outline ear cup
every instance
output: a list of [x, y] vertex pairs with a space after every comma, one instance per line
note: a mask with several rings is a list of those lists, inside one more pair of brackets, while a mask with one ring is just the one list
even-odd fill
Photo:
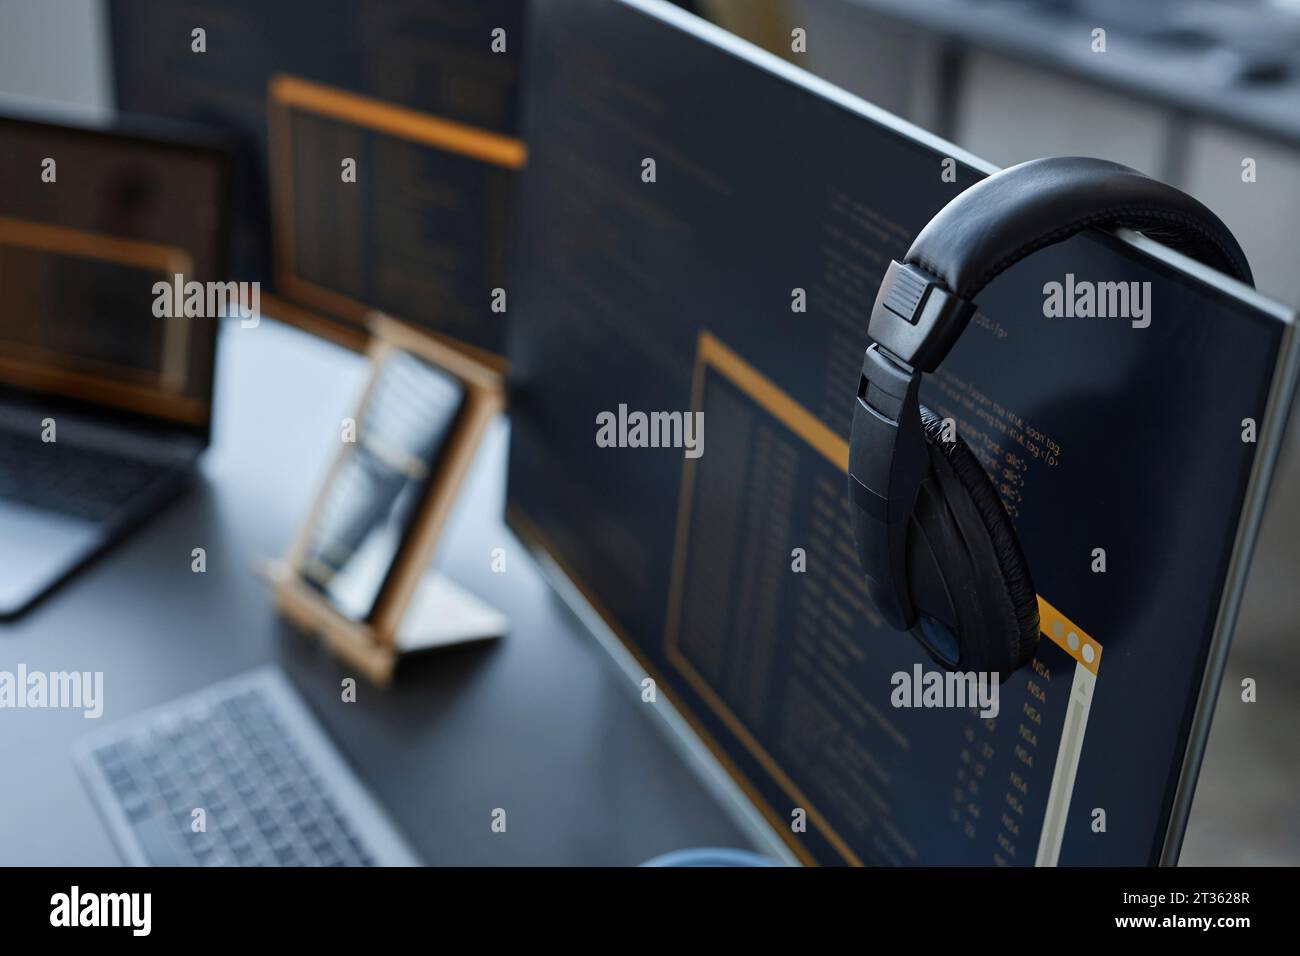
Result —
[[[939, 573], [960, 610], [962, 606], [960, 590], [978, 592], [978, 605], [967, 604], [957, 615], [963, 669], [998, 671], [1004, 678], [1031, 659], [1040, 636], [1036, 589], [1012, 522], [981, 463], [959, 435], [951, 441], [943, 441], [943, 420], [923, 405], [919, 411], [943, 506], [927, 508], [929, 528], [923, 532], [928, 541], [947, 540], [949, 545], [934, 549]], [[933, 524], [944, 521], [949, 525], [939, 530]]]

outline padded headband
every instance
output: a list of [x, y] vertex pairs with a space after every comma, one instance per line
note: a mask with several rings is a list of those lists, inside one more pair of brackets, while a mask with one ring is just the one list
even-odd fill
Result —
[[935, 216], [915, 239], [905, 258], [942, 280], [948, 289], [964, 299], [974, 299], [992, 278], [1040, 248], [1060, 242], [1091, 226], [1130, 228], [1252, 286], [1252, 275], [1244, 253], [1227, 227], [1206, 206], [1179, 190], [1119, 164], [1087, 157], [1061, 157], [1035, 160], [1011, 167], [978, 183], [958, 195]]
[[1123, 165], [1089, 157], [1055, 157], [1035, 160], [1007, 168], [975, 184], [954, 198], [924, 227], [911, 246], [901, 266], [893, 265], [882, 287], [890, 289], [883, 301], [886, 310], [910, 323], [910, 328], [899, 327], [887, 313], [879, 323], [873, 313], [870, 335], [906, 363], [930, 371], [942, 360], [974, 311], [973, 300], [993, 278], [1036, 250], [1065, 240], [1089, 227], [1132, 229], [1252, 286], [1252, 273], [1241, 247], [1223, 222], [1201, 203], [1176, 189]]

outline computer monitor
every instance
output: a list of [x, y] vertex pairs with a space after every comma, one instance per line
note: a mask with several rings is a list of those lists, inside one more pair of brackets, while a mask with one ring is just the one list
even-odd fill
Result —
[[524, 33], [524, 0], [393, 0], [380, 4], [351, 0], [199, 0], [161, 5], [148, 0], [112, 0], [109, 7], [117, 106], [126, 111], [208, 124], [231, 132], [242, 145], [235, 186], [236, 277], [265, 283], [267, 313], [358, 349], [366, 342], [365, 315], [377, 309], [426, 330], [485, 361], [500, 365], [505, 333], [508, 248], [513, 185], [527, 151], [516, 135], [519, 63]]
[[[1001, 685], [996, 717], [975, 708], [927, 708], [896, 681], [935, 668], [914, 640], [885, 626], [869, 600], [855, 552], [846, 501], [847, 435], [873, 298], [886, 266], [950, 198], [993, 170], [987, 163], [657, 0], [550, 0], [533, 8], [527, 57], [529, 166], [522, 178], [509, 349], [512, 377], [508, 511], [513, 528], [543, 552], [563, 594], [578, 595], [638, 682], [648, 711], [676, 713], [689, 753], [702, 750], [741, 812], [793, 859], [816, 864], [1150, 864], [1175, 862], [1255, 533], [1296, 372], [1293, 314], [1250, 289], [1139, 236], [1086, 233], [1021, 261], [982, 293], [980, 313], [921, 395], [974, 448], [1014, 520], [1038, 589], [1043, 631], [1035, 661]], [[1045, 318], [1045, 285], [1076, 280], [1149, 283], [1150, 319]], [[684, 425], [704, 413], [692, 445]]]
[[0, 315], [0, 395], [39, 394], [43, 408], [75, 407], [183, 433], [206, 444], [209, 433], [217, 319], [210, 315], [159, 314], [157, 283], [184, 289], [191, 282], [224, 283], [228, 249], [229, 153], [219, 144], [188, 128], [101, 117], [60, 108], [56, 115], [32, 102], [9, 99], [0, 105], [0, 177], [11, 186], [0, 195], [0, 286], [4, 291], [4, 308]]

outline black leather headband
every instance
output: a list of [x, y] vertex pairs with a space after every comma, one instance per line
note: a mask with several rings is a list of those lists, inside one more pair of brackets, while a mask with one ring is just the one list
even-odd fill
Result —
[[1123, 165], [1089, 157], [1055, 157], [1030, 161], [998, 172], [954, 197], [919, 233], [904, 259], [904, 272], [894, 265], [881, 288], [885, 294], [872, 317], [870, 335], [904, 362], [931, 371], [954, 343], [974, 310], [972, 300], [993, 278], [1033, 252], [1066, 239], [1090, 227], [1134, 229], [1240, 281], [1254, 285], [1251, 270], [1241, 247], [1223, 222], [1201, 203], [1176, 189]]
[[1117, 163], [1086, 157], [1057, 157], [1030, 161], [995, 174], [962, 192], [934, 217], [913, 242], [905, 258], [941, 279], [951, 292], [972, 300], [992, 278], [1040, 248], [1057, 243], [1091, 226], [1131, 228], [1248, 284], [1254, 281], [1244, 253], [1227, 227], [1205, 206], [1183, 192]]

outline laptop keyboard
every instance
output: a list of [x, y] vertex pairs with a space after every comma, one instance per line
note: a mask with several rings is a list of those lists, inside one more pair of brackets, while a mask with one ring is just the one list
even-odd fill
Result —
[[[282, 865], [367, 866], [376, 863], [314, 767], [280, 721], [262, 689], [255, 687], [184, 699], [123, 737], [98, 745], [90, 753], [150, 863], [156, 866]], [[206, 832], [196, 832], [196, 808], [203, 809]]]
[[132, 498], [167, 474], [170, 470], [159, 465], [84, 446], [57, 442], [45, 443], [36, 438], [0, 429], [0, 498], [92, 521], [103, 521], [121, 508]]

